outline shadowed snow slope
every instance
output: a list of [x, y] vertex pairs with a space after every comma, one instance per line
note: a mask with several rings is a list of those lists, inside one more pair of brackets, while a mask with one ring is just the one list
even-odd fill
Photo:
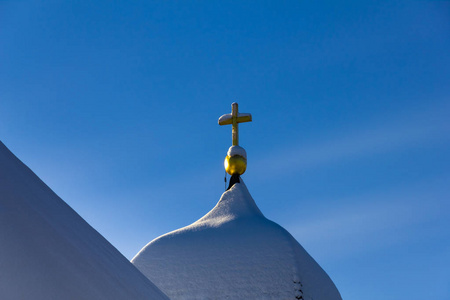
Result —
[[130, 262], [62, 200], [0, 142], [0, 299], [15, 300], [94, 300], [167, 299], [167, 297], [133, 266]]
[[272, 299], [337, 300], [341, 299], [338, 291], [329, 277], [294, 238], [282, 227], [264, 217], [242, 181], [224, 193], [215, 208], [195, 223], [157, 238], [144, 247], [132, 261], [141, 271], [172, 299]]

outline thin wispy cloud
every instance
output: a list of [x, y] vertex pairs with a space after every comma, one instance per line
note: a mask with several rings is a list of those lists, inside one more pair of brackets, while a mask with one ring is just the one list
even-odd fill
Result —
[[[333, 209], [319, 215], [309, 215], [300, 222], [293, 223], [288, 227], [290, 231], [299, 241], [321, 257], [326, 258], [346, 257], [367, 251], [387, 247], [416, 238], [418, 233], [411, 229], [432, 221], [443, 220], [450, 225], [450, 221], [445, 221], [447, 217], [447, 212], [450, 207], [448, 202], [450, 178], [446, 178], [430, 184], [424, 184], [415, 188], [402, 188], [391, 192], [368, 195], [358, 195], [349, 200], [335, 202], [347, 204]], [[329, 251], [331, 244], [334, 251]]]
[[[288, 149], [283, 149], [262, 158], [254, 163], [255, 169], [264, 167], [264, 174], [278, 174], [315, 167], [346, 159], [353, 159], [377, 155], [402, 150], [420, 145], [450, 140], [450, 125], [447, 120], [450, 109], [448, 103], [444, 103], [427, 110], [409, 112], [400, 116], [395, 116], [378, 120], [375, 124], [369, 125], [361, 124], [361, 128], [351, 130], [351, 134], [337, 132], [331, 137], [324, 137], [324, 141], [317, 144], [309, 144], [294, 145]], [[274, 161], [272, 157], [283, 158]]]

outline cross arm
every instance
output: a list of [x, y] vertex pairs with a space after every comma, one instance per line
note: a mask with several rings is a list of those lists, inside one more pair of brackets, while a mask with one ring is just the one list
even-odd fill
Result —
[[[219, 118], [218, 123], [220, 125], [226, 125], [233, 124], [233, 118], [232, 114], [224, 114]], [[252, 121], [252, 117], [250, 113], [238, 113], [236, 120], [237, 123], [251, 122]]]

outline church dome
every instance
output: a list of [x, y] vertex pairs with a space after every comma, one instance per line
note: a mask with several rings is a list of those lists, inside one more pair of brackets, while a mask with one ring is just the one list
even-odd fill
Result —
[[216, 206], [202, 218], [190, 225], [159, 237], [149, 243], [133, 258], [132, 263], [173, 300], [184, 299], [272, 299], [341, 300], [340, 294], [334, 284], [325, 272], [293, 237], [282, 227], [264, 217], [241, 180], [223, 194]]

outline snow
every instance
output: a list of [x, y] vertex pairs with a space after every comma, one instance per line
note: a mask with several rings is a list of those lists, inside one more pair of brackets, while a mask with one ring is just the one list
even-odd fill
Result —
[[117, 250], [62, 200], [0, 142], [0, 299], [17, 300], [61, 300], [85, 300], [169, 299], [143, 275]]
[[228, 121], [230, 122], [227, 122], [231, 124], [232, 114], [225, 114], [220, 117], [219, 118], [218, 123], [221, 124], [227, 121]]
[[224, 193], [216, 206], [207, 214], [193, 224], [162, 236], [150, 242], [133, 258], [132, 263], [173, 300], [184, 299], [274, 299], [341, 300], [340, 294], [329, 277], [296, 240], [282, 227], [264, 217], [249, 193], [241, 178], [241, 183], [237, 183], [229, 190]]
[[238, 155], [244, 157], [246, 159], [247, 159], [247, 155], [245, 149], [239, 146], [235, 145], [230, 147], [227, 153], [227, 155], [231, 157], [231, 156]]

